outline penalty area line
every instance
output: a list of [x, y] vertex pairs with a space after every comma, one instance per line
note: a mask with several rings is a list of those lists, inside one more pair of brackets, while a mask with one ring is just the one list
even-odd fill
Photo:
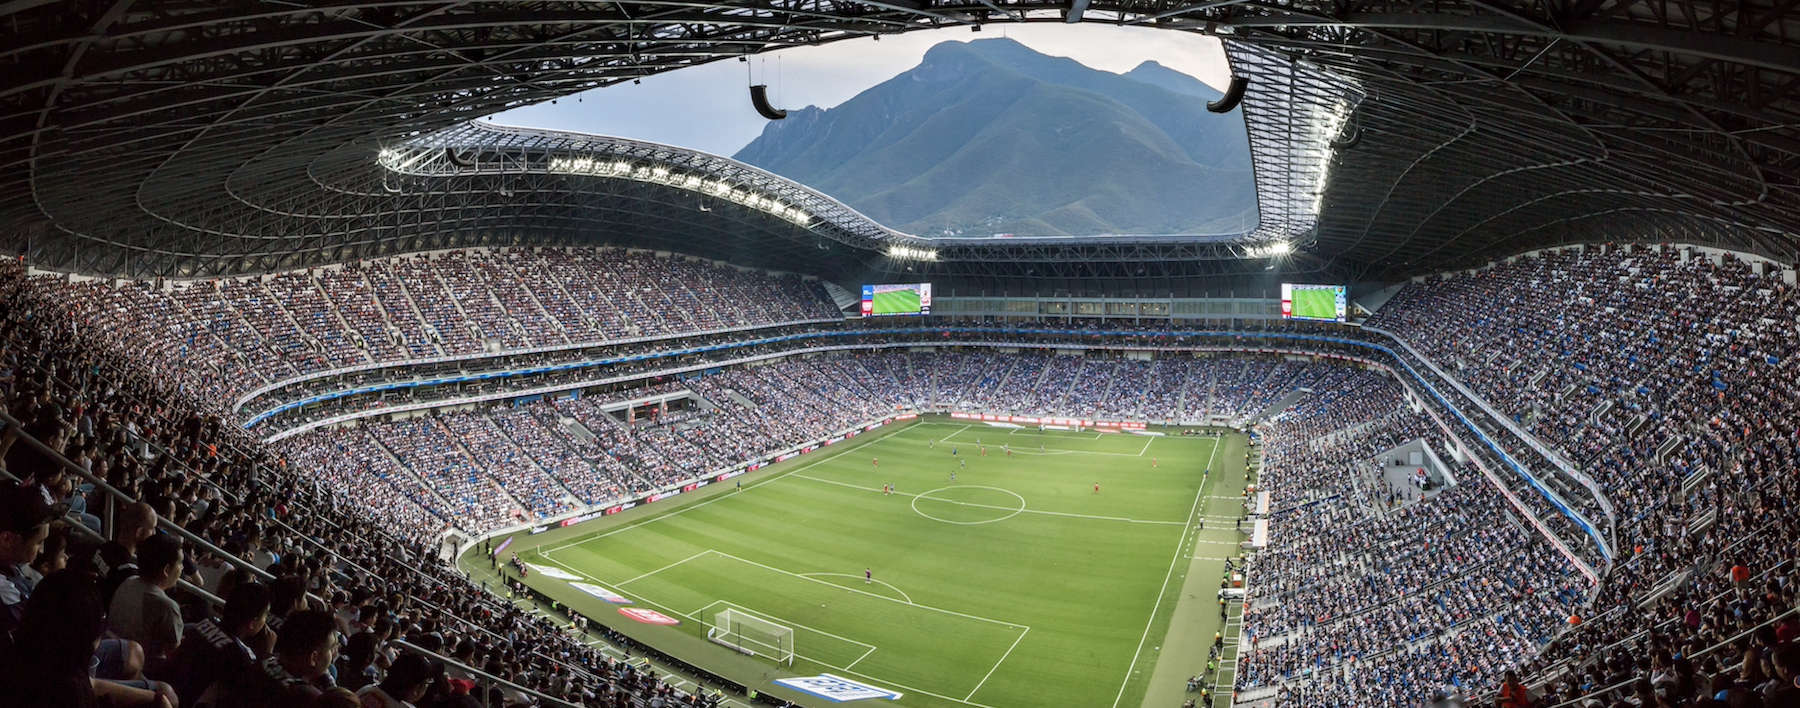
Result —
[[1030, 628], [1028, 626], [1019, 636], [1015, 641], [977, 685], [964, 699], [965, 701], [972, 697], [998, 669], [1010, 655], [1028, 633]]

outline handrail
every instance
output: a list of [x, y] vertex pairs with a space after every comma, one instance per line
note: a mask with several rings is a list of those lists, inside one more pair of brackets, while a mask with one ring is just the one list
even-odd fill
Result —
[[[82, 469], [32, 436], [23, 432], [23, 426], [6, 411], [0, 409], [0, 421], [13, 428], [18, 437], [37, 450], [48, 455], [69, 470], [106, 492], [117, 500], [133, 504], [137, 501]], [[165, 525], [210, 554], [257, 575], [266, 581], [274, 581], [274, 576], [194, 535], [167, 519], [159, 519], [159, 525]], [[136, 438], [158, 453], [166, 456], [192, 477], [200, 480], [234, 502], [241, 502], [241, 496], [214, 481], [185, 462], [169, 454], [168, 448], [149, 438], [140, 435]], [[372, 576], [374, 572], [327, 547], [309, 534], [294, 528], [278, 518], [272, 518], [274, 522], [298, 537], [330, 553], [332, 557]], [[500, 639], [506, 637], [464, 617], [415, 596], [412, 600], [446, 617]], [[224, 600], [198, 586], [183, 580], [178, 580], [178, 585], [215, 606], [223, 606]], [[440, 587], [453, 588], [449, 583], [395, 558], [396, 563]], [[584, 669], [534, 650], [533, 654], [569, 670], [594, 676]], [[76, 521], [64, 519], [73, 527], [103, 542], [107, 540], [104, 535]], [[15, 482], [21, 481], [5, 469], [0, 469], [0, 475]], [[307, 597], [323, 602], [323, 598], [308, 592]]]
[[[1720, 648], [1729, 645], [1766, 627], [1789, 616], [1800, 612], [1800, 606], [1796, 606], [1751, 628], [1697, 652], [1690, 658], [1696, 658], [1707, 655]], [[1612, 691], [1643, 679], [1643, 677], [1634, 677], [1627, 680], [1554, 705], [1547, 708], [1562, 708], [1574, 706], [1586, 700]]]
[[1385, 335], [1399, 343], [1441, 378], [1447, 381], [1515, 435], [1589, 490], [1613, 526], [1617, 523], [1613, 504], [1602, 492], [1598, 484], [1589, 476], [1576, 470], [1563, 456], [1553, 451], [1534, 435], [1524, 430], [1510, 419], [1500, 414], [1483, 398], [1476, 395], [1459, 380], [1446, 373], [1432, 361], [1417, 350], [1407, 341], [1398, 335], [1383, 329], [1365, 326], [1365, 330]]
[[[139, 501], [133, 498], [69, 460], [59, 452], [24, 431], [22, 423], [7, 411], [0, 410], [0, 421], [12, 428], [18, 439], [46, 456], [62, 468], [93, 485], [118, 501], [135, 504]], [[274, 576], [237, 556], [228, 552], [169, 520], [159, 517], [158, 526], [217, 557], [266, 581], [274, 581]]]
[[[58, 519], [66, 524], [73, 530], [95, 541], [103, 543], [109, 540], [101, 531], [92, 529], [77, 519], [68, 518], [71, 512], [65, 512], [64, 516]], [[201, 587], [182, 579], [177, 579], [177, 585], [186, 591], [217, 607], [223, 607], [224, 600]], [[22, 483], [21, 479], [7, 470], [0, 468], [0, 478], [16, 484]], [[19, 431], [19, 438], [31, 437]]]
[[[494, 684], [499, 684], [546, 702], [550, 705], [566, 708], [584, 708], [583, 706], [552, 696], [499, 677], [440, 654], [423, 648], [402, 639], [389, 639], [391, 644], [428, 657], [443, 664], [482, 678]], [[484, 704], [488, 701], [484, 690], [481, 700]]]

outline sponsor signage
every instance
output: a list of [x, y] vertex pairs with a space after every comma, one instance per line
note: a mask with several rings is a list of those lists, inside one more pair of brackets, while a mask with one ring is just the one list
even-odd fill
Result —
[[532, 535], [539, 534], [548, 531], [550, 527], [546, 525], [533, 526], [528, 532]]
[[907, 413], [909, 414], [900, 414], [895, 417], [896, 420], [904, 420], [915, 419], [919, 416], [916, 414]]
[[776, 679], [775, 683], [832, 701], [837, 702], [871, 699], [899, 700], [903, 694], [830, 674], [824, 674], [819, 676]]
[[676, 496], [680, 494], [683, 490], [676, 490], [672, 491], [653, 494], [643, 500], [646, 503], [651, 503]]
[[609, 603], [614, 604], [627, 605], [634, 604], [631, 600], [613, 591], [598, 585], [582, 582], [574, 582], [569, 584], [575, 588]]
[[681, 492], [689, 492], [694, 491], [698, 489], [700, 485], [699, 483], [691, 483], [682, 487]]
[[680, 621], [656, 611], [644, 608], [630, 607], [625, 607], [618, 610], [620, 614], [641, 623], [668, 626], [679, 625]]
[[562, 569], [551, 566], [527, 563], [526, 566], [532, 571], [548, 577], [564, 580], [581, 580], [581, 576], [576, 575]]
[[825, 441], [824, 445], [830, 445], [835, 444], [844, 440], [844, 436], [838, 436], [829, 439]]
[[775, 462], [782, 462], [796, 457], [799, 453], [797, 452], [791, 452], [780, 455], [775, 458]]

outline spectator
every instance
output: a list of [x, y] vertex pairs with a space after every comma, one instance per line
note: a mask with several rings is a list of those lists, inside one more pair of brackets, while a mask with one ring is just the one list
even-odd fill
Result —
[[105, 629], [105, 609], [94, 577], [88, 573], [66, 570], [48, 576], [40, 583], [11, 634], [13, 642], [0, 661], [0, 694], [11, 708], [87, 708], [100, 706], [89, 670], [95, 646]]
[[25, 571], [25, 565], [37, 559], [50, 532], [50, 522], [59, 515], [58, 510], [50, 506], [32, 489], [7, 482], [0, 482], [0, 642], [17, 627], [25, 610], [32, 588]]
[[406, 652], [400, 656], [389, 669], [386, 677], [377, 685], [372, 685], [362, 688], [357, 694], [364, 708], [407, 708], [424, 697], [434, 682], [440, 678], [440, 668], [436, 663], [421, 655]]
[[208, 618], [189, 626], [179, 649], [166, 672], [178, 695], [189, 701], [197, 701], [214, 682], [234, 677], [250, 670], [259, 658], [271, 654], [275, 636], [265, 625], [269, 609], [269, 593], [266, 586], [255, 582], [244, 582], [235, 586], [228, 595], [221, 619]]
[[332, 614], [322, 611], [307, 610], [294, 613], [287, 618], [273, 648], [273, 653], [244, 673], [220, 703], [220, 708], [308, 708], [325, 690], [333, 687], [328, 672], [338, 653], [338, 636]]
[[149, 661], [154, 662], [171, 658], [181, 644], [183, 625], [180, 605], [166, 593], [176, 585], [183, 567], [183, 553], [179, 539], [170, 535], [160, 534], [143, 541], [137, 557], [142, 568], [140, 573], [122, 582], [113, 597], [107, 623], [108, 629], [119, 637], [137, 642], [143, 646]]

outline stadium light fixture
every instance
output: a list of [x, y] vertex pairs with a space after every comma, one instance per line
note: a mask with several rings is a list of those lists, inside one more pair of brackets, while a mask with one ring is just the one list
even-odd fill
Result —
[[897, 245], [892, 245], [887, 249], [886, 256], [899, 260], [934, 261], [938, 260], [938, 252], [934, 249], [915, 248]]
[[1292, 245], [1285, 241], [1278, 241], [1273, 243], [1249, 248], [1246, 252], [1246, 257], [1250, 259], [1279, 258], [1291, 254], [1293, 250]]
[[626, 160], [609, 160], [581, 157], [559, 157], [552, 159], [548, 172], [555, 173], [616, 178], [663, 185], [716, 197], [773, 215], [803, 227], [810, 226], [814, 217], [803, 209], [749, 188], [736, 186], [722, 179], [709, 179], [700, 174], [686, 173], [664, 165], [636, 165]]

